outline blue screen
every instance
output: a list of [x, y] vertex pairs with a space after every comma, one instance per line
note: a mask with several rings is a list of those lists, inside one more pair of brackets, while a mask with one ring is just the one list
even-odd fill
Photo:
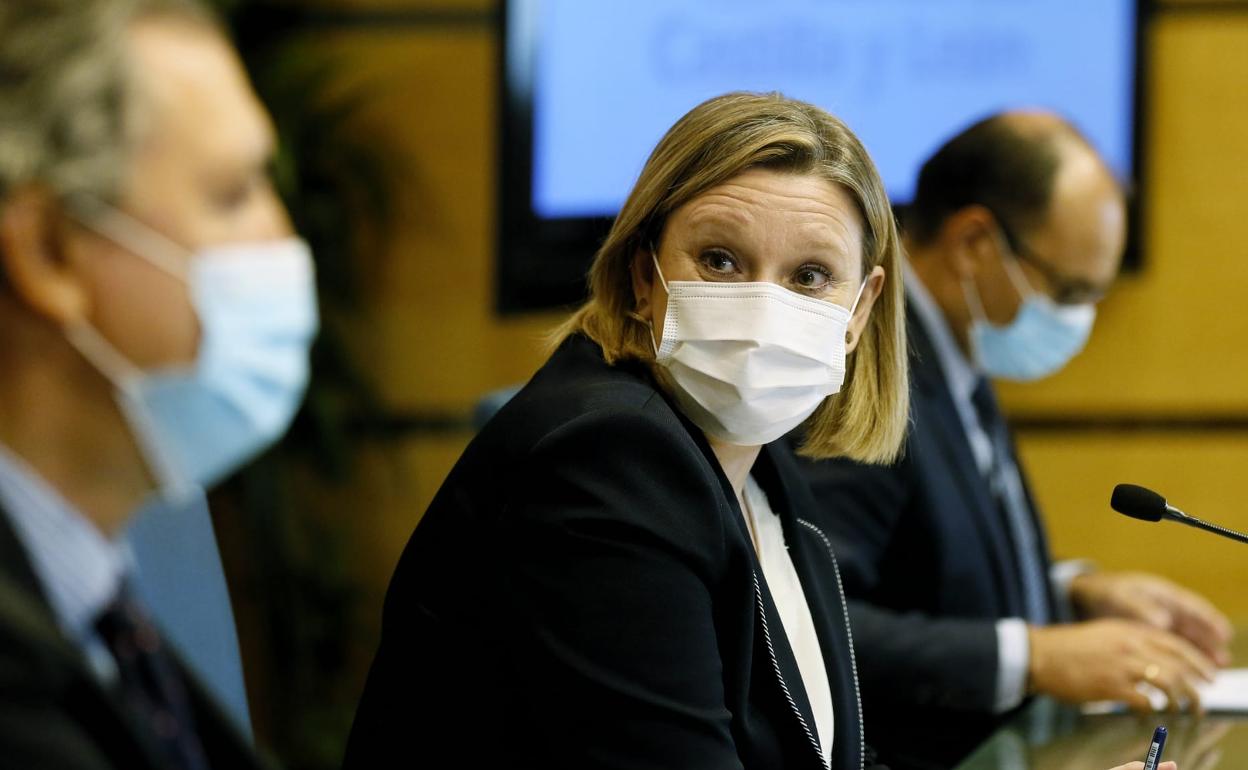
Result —
[[1125, 180], [1131, 176], [1135, 64], [1135, 0], [774, 0], [512, 0], [512, 33], [531, 40], [532, 158], [532, 207], [542, 219], [614, 215], [654, 145], [678, 118], [702, 100], [732, 90], [775, 91], [819, 105], [844, 120], [868, 147], [895, 202], [910, 201], [919, 166], [941, 143], [978, 118], [1006, 108], [1036, 107], [1057, 110], [1076, 124]]

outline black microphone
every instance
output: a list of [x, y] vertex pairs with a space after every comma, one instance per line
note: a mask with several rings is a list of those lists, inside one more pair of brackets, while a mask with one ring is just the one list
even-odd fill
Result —
[[1241, 542], [1248, 543], [1248, 536], [1189, 515], [1168, 504], [1165, 498], [1156, 492], [1141, 486], [1130, 484], [1117, 484], [1113, 491], [1110, 503], [1111, 507], [1118, 512], [1137, 519], [1154, 522], [1164, 519], [1178, 522]]

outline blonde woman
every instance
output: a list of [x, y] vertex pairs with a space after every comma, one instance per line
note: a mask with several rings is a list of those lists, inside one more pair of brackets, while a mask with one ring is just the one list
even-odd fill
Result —
[[860, 143], [840, 121], [815, 107], [778, 96], [737, 93], [708, 100], [682, 118], [656, 147], [593, 264], [588, 302], [563, 326], [551, 359], [468, 447], [420, 523], [398, 566], [387, 598], [381, 644], [355, 721], [345, 767], [466, 766], [693, 769], [861, 768], [867, 763], [851, 640], [836, 564], [824, 534], [802, 517], [813, 503], [791, 460], [769, 444], [804, 423], [806, 453], [882, 462], [896, 456], [907, 422], [906, 366], [897, 234], [880, 178]]
[[593, 264], [589, 300], [560, 331], [559, 349], [466, 450], [413, 535], [389, 588], [381, 643], [348, 746], [347, 768], [391, 766], [396, 755], [422, 766], [496, 764], [509, 767], [732, 768], [862, 768], [864, 753], [852, 648], [833, 556], [822, 533], [802, 519], [809, 493], [784, 455], [766, 446], [805, 421], [809, 454], [883, 461], [895, 456], [904, 432], [907, 401], [897, 233], [879, 176], [859, 142], [840, 121], [815, 107], [774, 95], [731, 94], [702, 103], [679, 121], [658, 144]]

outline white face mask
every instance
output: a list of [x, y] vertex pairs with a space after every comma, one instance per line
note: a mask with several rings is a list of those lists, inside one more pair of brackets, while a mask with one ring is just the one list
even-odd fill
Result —
[[187, 283], [200, 326], [200, 341], [196, 361], [191, 366], [149, 371], [138, 369], [95, 329], [84, 322], [67, 328], [68, 341], [114, 385], [118, 402], [163, 496], [177, 501], [222, 479], [283, 435], [301, 402], [309, 373], [308, 352], [318, 327], [314, 269], [307, 243], [295, 238], [212, 247], [187, 257], [186, 250], [132, 218], [103, 204], [91, 203], [80, 218], [87, 227]]
[[846, 331], [866, 284], [864, 280], [851, 309], [802, 295], [770, 282], [740, 282], [665, 281], [652, 253], [656, 272], [668, 296], [661, 342], [655, 342], [656, 362], [668, 369], [675, 385], [674, 395], [684, 414], [708, 435], [733, 444], [755, 446], [775, 441], [802, 423], [830, 395], [839, 392], [845, 378]]

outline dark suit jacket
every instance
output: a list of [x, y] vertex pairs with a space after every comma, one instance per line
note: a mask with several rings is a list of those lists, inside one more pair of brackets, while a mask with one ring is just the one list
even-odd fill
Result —
[[[7, 516], [0, 510], [0, 770], [170, 770], [116, 693], [102, 686], [89, 669], [81, 650], [63, 635], [23, 548], [11, 529]], [[258, 770], [263, 767], [246, 740], [178, 661], [186, 680], [200, 736], [212, 767], [233, 770]]]
[[[477, 766], [710, 770], [820, 768], [810, 709], [797, 666], [754, 553], [736, 498], [703, 436], [660, 394], [646, 369], [636, 364], [606, 365], [597, 346], [582, 336], [570, 339], [471, 443], [441, 488], [401, 558], [387, 595], [380, 646], [355, 720], [344, 765], [349, 770], [394, 765], [386, 759], [403, 756], [411, 767]], [[834, 769], [861, 768], [864, 752], [848, 629], [833, 554], [818, 528], [800, 518], [814, 502], [787, 454], [765, 450], [753, 471], [783, 523], [821, 643], [835, 705]]]
[[[850, 608], [861, 676], [868, 740], [894, 768], [949, 766], [981, 741], [1001, 720], [992, 715], [997, 678], [998, 656], [995, 620], [1022, 616], [1024, 604], [1008, 527], [978, 469], [928, 333], [911, 311], [909, 317], [912, 423], [903, 457], [893, 466], [868, 466], [841, 460], [801, 463], [820, 507], [815, 521], [830, 534], [841, 562]], [[1041, 526], [1035, 523], [1045, 569], [1049, 562]]]

